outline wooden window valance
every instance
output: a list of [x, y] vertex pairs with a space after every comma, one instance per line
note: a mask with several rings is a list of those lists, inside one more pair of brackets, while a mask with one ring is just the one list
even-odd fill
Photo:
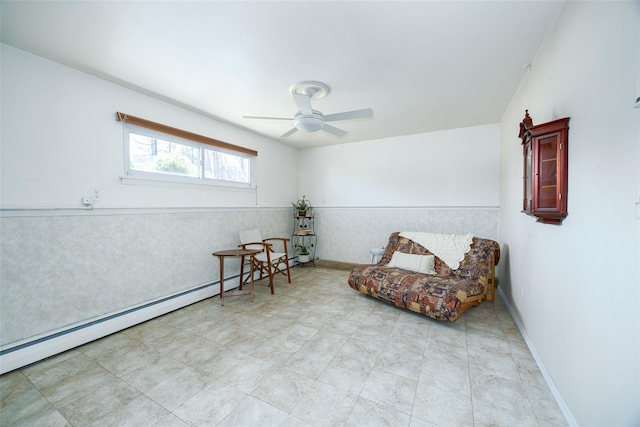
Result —
[[205, 144], [223, 149], [242, 153], [254, 156], [258, 156], [258, 152], [254, 150], [239, 146], [226, 142], [211, 138], [159, 123], [119, 112], [116, 112], [116, 120], [122, 122], [142, 127], [167, 134], [192, 141]]

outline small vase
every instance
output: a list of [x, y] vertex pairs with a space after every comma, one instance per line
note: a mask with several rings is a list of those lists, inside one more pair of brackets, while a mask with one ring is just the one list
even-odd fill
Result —
[[299, 210], [298, 212], [298, 216], [301, 217], [306, 217], [306, 215], [307, 211], [305, 210]]

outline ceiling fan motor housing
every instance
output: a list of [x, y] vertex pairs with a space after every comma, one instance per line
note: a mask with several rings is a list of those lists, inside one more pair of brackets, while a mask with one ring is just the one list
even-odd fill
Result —
[[324, 125], [323, 114], [317, 110], [313, 110], [312, 115], [306, 115], [299, 111], [294, 117], [294, 124], [297, 129], [302, 131], [311, 132], [315, 132], [321, 129]]

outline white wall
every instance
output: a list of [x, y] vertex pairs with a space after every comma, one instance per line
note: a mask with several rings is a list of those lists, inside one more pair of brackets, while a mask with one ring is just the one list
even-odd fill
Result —
[[[500, 288], [508, 298], [539, 358], [555, 384], [569, 412], [569, 419], [582, 426], [627, 426], [640, 424], [640, 280], [639, 271], [640, 247], [639, 222], [634, 205], [638, 193], [640, 110], [633, 107], [635, 81], [640, 78], [640, 2], [567, 2], [555, 26], [551, 31], [501, 121], [500, 174], [500, 239], [506, 251], [500, 272]], [[544, 225], [521, 213], [522, 187], [522, 151], [517, 134], [525, 109], [529, 110], [535, 124], [570, 116], [569, 147], [568, 217], [561, 226]]]
[[302, 150], [299, 156], [300, 178], [300, 190], [310, 198], [316, 207], [385, 206], [404, 207], [496, 207], [498, 203], [499, 157], [499, 126], [496, 124], [391, 138]]
[[[3, 352], [31, 340], [169, 296], [216, 282], [219, 277], [219, 261], [211, 255], [212, 251], [236, 247], [239, 243], [238, 231], [258, 226], [265, 235], [289, 235], [291, 231], [289, 202], [297, 198], [297, 151], [291, 147], [239, 130], [205, 117], [33, 55], [2, 45], [1, 83], [2, 87], [0, 256], [0, 337]], [[123, 173], [123, 126], [114, 119], [116, 110], [254, 149], [259, 152], [256, 170], [258, 191], [195, 185], [123, 185], [119, 178]], [[81, 200], [93, 187], [100, 188], [101, 198], [90, 211], [82, 209]], [[239, 265], [236, 260], [224, 269], [228, 275], [238, 274]]]
[[496, 124], [317, 148], [301, 150], [299, 157], [300, 179], [300, 192], [308, 197], [315, 207], [318, 248], [316, 255], [321, 259], [357, 263], [370, 262], [369, 248], [384, 246], [391, 232], [408, 230], [466, 234], [471, 233], [480, 237], [497, 239], [498, 219], [499, 141], [499, 125]]
[[[102, 196], [95, 208], [202, 207], [250, 207], [258, 205], [262, 207], [284, 207], [297, 197], [297, 151], [289, 146], [252, 134], [89, 75], [2, 44], [2, 182], [1, 203], [2, 208], [49, 207], [81, 207], [81, 197], [88, 194], [92, 188], [99, 188]], [[255, 173], [258, 190], [233, 191], [219, 187], [193, 185], [173, 186], [123, 185], [119, 179], [124, 173], [122, 124], [114, 119], [118, 111], [175, 127], [259, 151]]]

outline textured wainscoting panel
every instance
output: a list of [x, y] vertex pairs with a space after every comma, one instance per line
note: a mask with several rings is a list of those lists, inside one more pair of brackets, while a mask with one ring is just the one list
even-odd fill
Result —
[[497, 239], [499, 213], [497, 208], [451, 208], [447, 209], [427, 208], [316, 208], [314, 212], [316, 216], [316, 233], [318, 237], [318, 247], [316, 255], [321, 259], [344, 262], [367, 263], [371, 262], [370, 248], [385, 246], [390, 234], [396, 231], [418, 231], [461, 234], [471, 233], [479, 237]]
[[[13, 216], [0, 218], [0, 334], [3, 346], [83, 322], [204, 284], [215, 282], [219, 277], [219, 264], [212, 251], [238, 247], [238, 230], [259, 227], [265, 236], [289, 236], [291, 232], [290, 209], [267, 210], [227, 210], [208, 212], [105, 214], [93, 212], [82, 215]], [[238, 274], [239, 260], [229, 260], [224, 271], [229, 275]]]

